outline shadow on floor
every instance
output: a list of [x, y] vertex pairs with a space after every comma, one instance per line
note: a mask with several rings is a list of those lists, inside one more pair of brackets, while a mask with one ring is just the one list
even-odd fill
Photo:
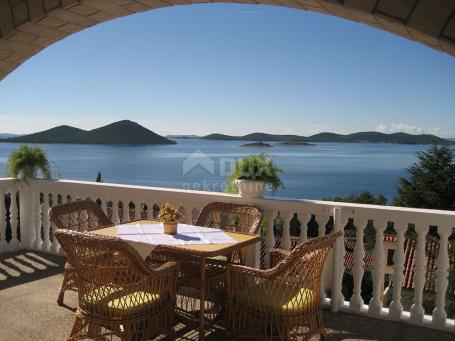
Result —
[[13, 252], [0, 254], [0, 290], [23, 284], [29, 282], [45, 278], [62, 272], [65, 262], [65, 258], [34, 251], [19, 251], [17, 252]]

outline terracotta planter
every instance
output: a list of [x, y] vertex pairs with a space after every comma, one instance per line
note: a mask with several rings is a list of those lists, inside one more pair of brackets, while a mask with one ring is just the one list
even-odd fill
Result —
[[265, 190], [266, 186], [266, 182], [261, 181], [241, 180], [239, 179], [234, 181], [235, 184], [239, 190], [241, 196], [247, 198], [259, 198], [263, 197]]
[[164, 232], [166, 234], [176, 234], [177, 232], [178, 222], [176, 221], [174, 222], [163, 222]]

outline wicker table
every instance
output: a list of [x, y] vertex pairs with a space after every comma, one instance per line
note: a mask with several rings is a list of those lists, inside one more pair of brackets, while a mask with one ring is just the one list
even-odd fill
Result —
[[[233, 252], [254, 244], [261, 240], [260, 236], [249, 234], [233, 232], [224, 232], [237, 242], [233, 244], [211, 244], [170, 246], [168, 245], [149, 245], [142, 243], [129, 242], [142, 256], [154, 250], [177, 254], [181, 257], [186, 255], [190, 257], [198, 257], [200, 264], [200, 280], [201, 284], [200, 297], [200, 310], [199, 333], [199, 340], [203, 340], [205, 337], [205, 299], [206, 261], [207, 257], [225, 256]], [[92, 231], [92, 233], [113, 236], [118, 236], [116, 228], [114, 225]], [[156, 221], [146, 220], [131, 221], [132, 224], [145, 224], [156, 223]]]

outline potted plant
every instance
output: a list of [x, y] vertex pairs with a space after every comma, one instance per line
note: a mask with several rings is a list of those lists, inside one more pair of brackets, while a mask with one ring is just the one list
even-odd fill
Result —
[[30, 147], [26, 145], [22, 145], [10, 154], [6, 167], [6, 175], [25, 182], [30, 178], [37, 178], [39, 171], [44, 179], [50, 179], [51, 177], [50, 163], [44, 150], [39, 147]]
[[174, 207], [168, 203], [167, 203], [160, 208], [159, 216], [158, 216], [164, 227], [164, 233], [169, 234], [176, 234], [177, 232], [177, 228], [178, 224], [182, 219], [183, 217], [181, 213]]
[[236, 193], [240, 192], [241, 196], [249, 198], [255, 198], [262, 197], [267, 185], [274, 192], [279, 188], [284, 186], [279, 176], [283, 171], [275, 165], [271, 156], [265, 153], [259, 153], [261, 154], [252, 155], [245, 157], [235, 162], [234, 170], [230, 175], [227, 180], [228, 185], [227, 192]]

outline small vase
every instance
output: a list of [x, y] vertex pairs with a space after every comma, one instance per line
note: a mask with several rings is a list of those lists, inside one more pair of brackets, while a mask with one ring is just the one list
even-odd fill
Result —
[[178, 222], [176, 221], [172, 221], [174, 222], [163, 222], [164, 232], [166, 234], [176, 234], [177, 232]]
[[238, 189], [241, 196], [247, 198], [262, 198], [264, 194], [266, 186], [266, 183], [262, 181], [254, 181], [248, 180], [238, 179], [234, 181], [234, 182]]

